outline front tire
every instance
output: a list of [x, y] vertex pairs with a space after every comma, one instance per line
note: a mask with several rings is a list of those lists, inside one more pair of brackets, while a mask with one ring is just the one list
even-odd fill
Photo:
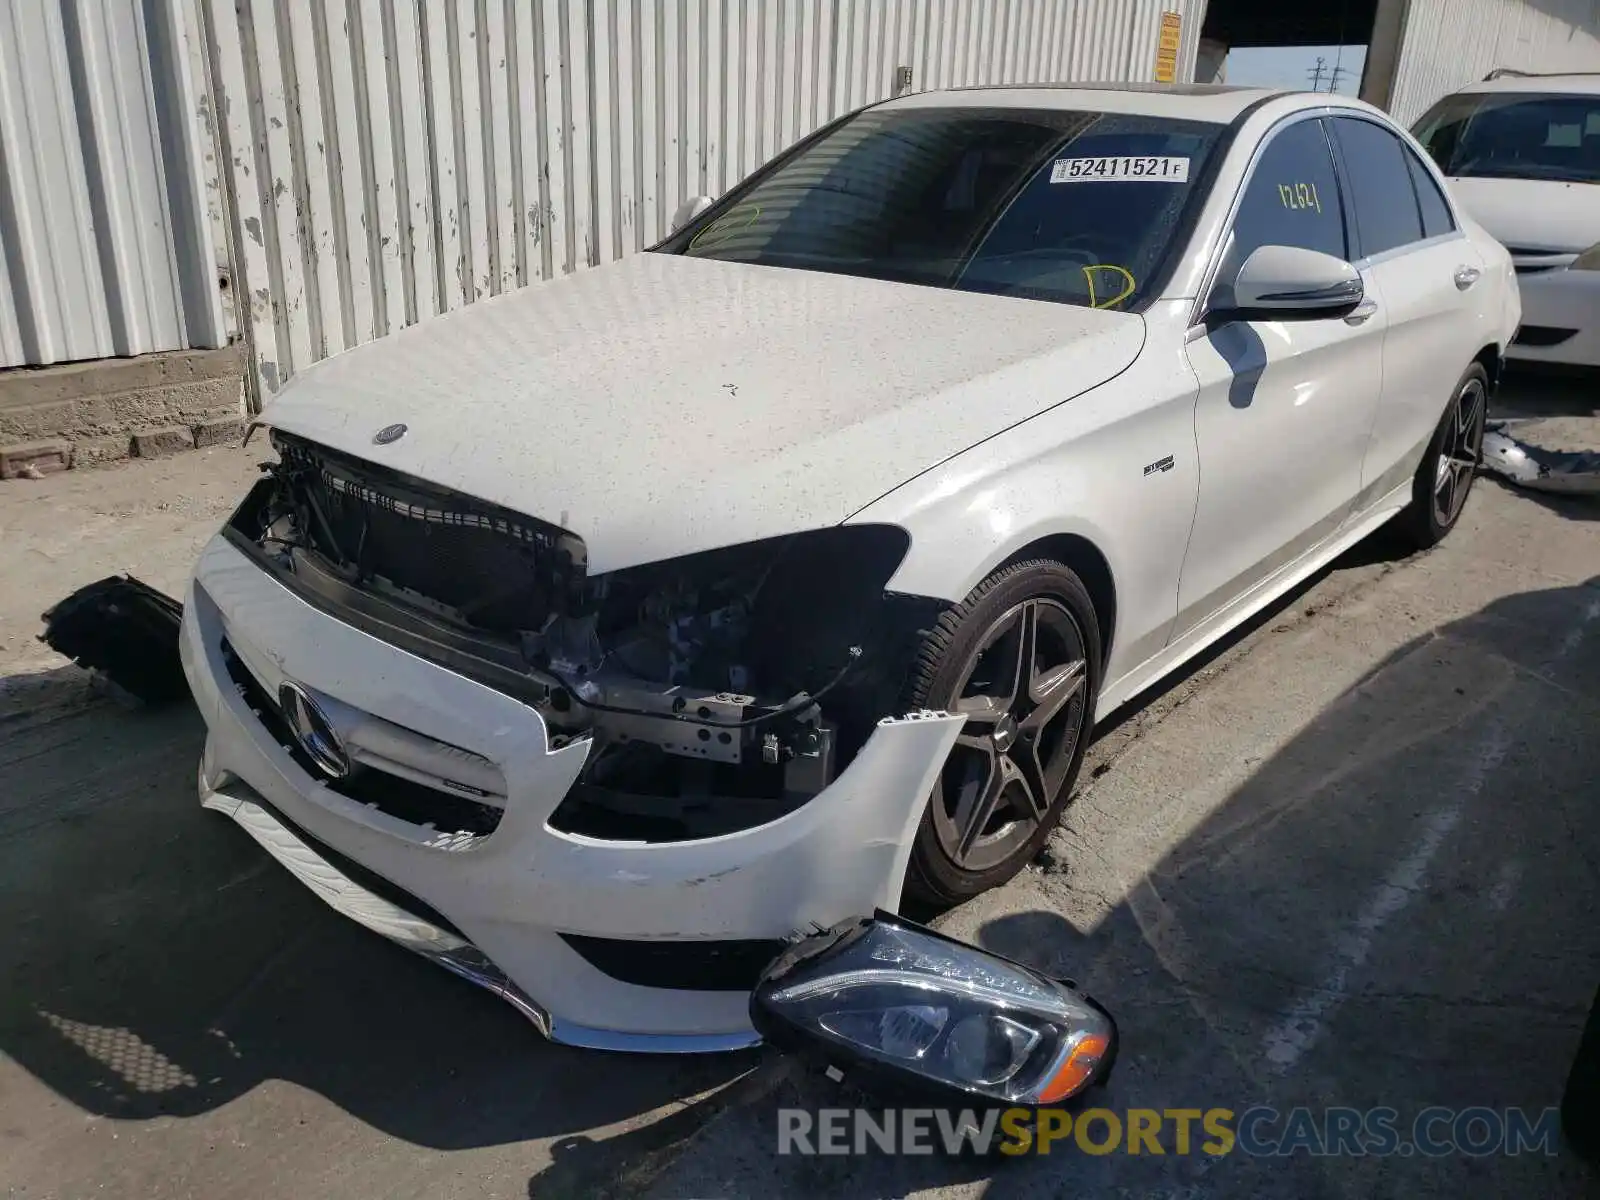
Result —
[[1401, 520], [1407, 537], [1420, 550], [1437, 545], [1458, 523], [1482, 457], [1482, 445], [1489, 390], [1489, 378], [1482, 364], [1474, 362], [1462, 377], [1414, 476], [1412, 501]]
[[1087, 747], [1101, 675], [1102, 641], [1092, 600], [1079, 577], [1059, 561], [1033, 560], [1002, 568], [980, 583], [963, 603], [942, 615], [921, 651], [913, 677], [910, 705], [965, 713], [968, 722], [937, 778], [914, 840], [906, 881], [908, 897], [938, 907], [949, 907], [1007, 881], [1037, 855], [1061, 816]]

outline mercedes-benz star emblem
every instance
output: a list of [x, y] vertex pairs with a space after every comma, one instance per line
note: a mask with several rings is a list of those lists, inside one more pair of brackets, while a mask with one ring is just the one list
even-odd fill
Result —
[[381, 445], [391, 444], [402, 438], [407, 432], [408, 426], [402, 423], [387, 425], [374, 434], [374, 443]]
[[342, 742], [325, 713], [302, 685], [291, 681], [282, 684], [279, 691], [280, 708], [301, 748], [325, 774], [333, 778], [343, 778], [350, 773], [350, 760]]

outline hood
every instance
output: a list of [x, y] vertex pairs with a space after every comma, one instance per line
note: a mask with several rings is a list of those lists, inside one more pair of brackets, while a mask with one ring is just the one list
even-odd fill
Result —
[[1497, 240], [1514, 251], [1529, 250], [1557, 253], [1578, 253], [1600, 242], [1600, 185], [1533, 180], [1461, 177], [1450, 179], [1451, 190], [1458, 202]]
[[[814, 272], [646, 253], [472, 305], [341, 354], [295, 376], [261, 416], [262, 422], [355, 456], [561, 526], [584, 539], [592, 573], [842, 522], [878, 497], [974, 444], [1111, 378], [1130, 366], [1144, 342], [1140, 316]], [[375, 432], [394, 423], [408, 426], [403, 438], [376, 445]]]

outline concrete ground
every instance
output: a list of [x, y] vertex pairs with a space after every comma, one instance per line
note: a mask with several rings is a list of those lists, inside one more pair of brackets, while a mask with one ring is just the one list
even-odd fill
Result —
[[[133, 711], [103, 698], [33, 641], [38, 613], [73, 588], [121, 568], [171, 590], [248, 479], [255, 453], [217, 450], [0, 487], [0, 961], [0, 1182], [15, 1196], [385, 1197], [569, 1195], [1056, 1195], [1156, 1196], [1592, 1195], [1600, 1181], [1565, 1156], [1340, 1159], [1061, 1154], [1021, 1161], [778, 1159], [776, 1108], [848, 1104], [850, 1094], [793, 1075], [771, 1058], [631, 1059], [545, 1045], [506, 1007], [333, 915], [193, 799], [201, 726], [191, 711]], [[1117, 1012], [1126, 1049], [1101, 1103], [1108, 1107], [1391, 1106], [1407, 1119], [1425, 1105], [1553, 1106], [1600, 968], [1600, 587], [1600, 502], [1545, 500], [1482, 481], [1453, 537], [1431, 554], [1403, 557], [1382, 538], [1358, 549], [1167, 690], [1101, 732], [1068, 819], [1039, 867], [943, 919], [946, 929], [1084, 983]], [[1546, 445], [1600, 446], [1600, 415], [1587, 388], [1521, 380], [1506, 405], [1547, 419], [1527, 429]]]

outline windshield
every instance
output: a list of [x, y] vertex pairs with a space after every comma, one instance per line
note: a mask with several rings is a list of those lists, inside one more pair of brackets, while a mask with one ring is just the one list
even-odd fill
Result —
[[659, 247], [662, 251], [698, 257], [869, 276], [874, 278], [1120, 310], [1136, 307], [1160, 278], [1185, 210], [1224, 126], [1205, 123], [1106, 113], [964, 108], [863, 111], [840, 124]]
[[1600, 96], [1493, 92], [1459, 94], [1442, 100], [1416, 125], [1414, 132], [1446, 175], [1458, 177], [1507, 178], [1600, 184]]

